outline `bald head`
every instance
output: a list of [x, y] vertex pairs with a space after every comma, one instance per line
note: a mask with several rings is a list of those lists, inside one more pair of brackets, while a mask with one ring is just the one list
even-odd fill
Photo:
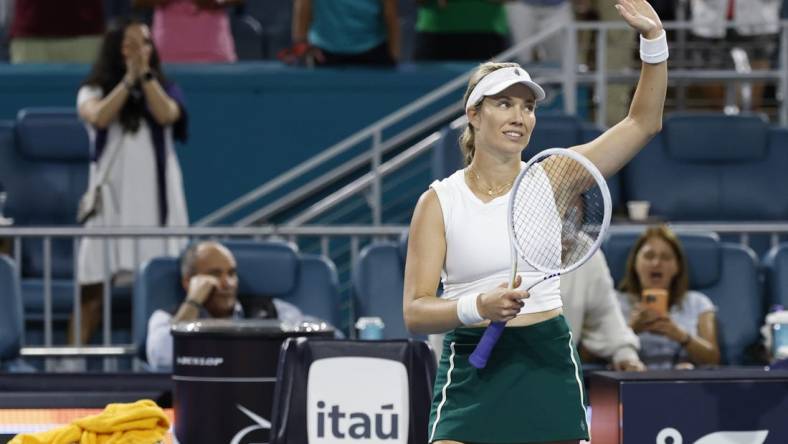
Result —
[[198, 261], [200, 257], [215, 255], [223, 255], [231, 259], [235, 262], [233, 255], [225, 246], [218, 242], [214, 241], [202, 241], [191, 244], [183, 254], [181, 260], [180, 266], [181, 276], [184, 278], [189, 278], [198, 273], [196, 270]]
[[225, 317], [231, 315], [237, 299], [238, 279], [236, 272], [236, 261], [231, 252], [223, 245], [214, 241], [203, 241], [190, 246], [183, 255], [181, 265], [182, 284], [187, 293], [190, 291], [190, 283], [195, 276], [206, 275], [215, 278], [215, 285], [208, 300], [204, 303], [204, 307], [215, 317]]

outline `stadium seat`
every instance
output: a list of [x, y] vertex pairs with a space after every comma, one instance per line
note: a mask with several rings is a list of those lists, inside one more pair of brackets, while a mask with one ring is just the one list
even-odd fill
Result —
[[16, 266], [10, 258], [0, 255], [0, 300], [0, 304], [3, 308], [0, 312], [0, 370], [5, 370], [5, 364], [19, 356], [24, 334], [22, 305], [20, 284], [18, 278]]
[[[583, 122], [579, 117], [560, 114], [548, 114], [537, 114], [537, 123], [527, 148], [523, 153], [523, 160], [527, 161], [536, 154], [548, 148], [559, 147], [570, 147], [590, 141], [599, 136], [602, 131], [594, 125]], [[432, 176], [435, 181], [447, 177], [457, 170], [463, 167], [463, 160], [459, 147], [458, 140], [464, 128], [464, 123], [456, 119], [452, 124], [443, 129], [441, 133], [441, 140], [437, 142], [433, 149], [431, 158]], [[614, 211], [621, 211], [624, 199], [622, 195], [620, 173], [607, 179]]]
[[411, 336], [405, 327], [402, 308], [403, 300], [404, 258], [402, 254], [401, 243], [391, 242], [378, 242], [366, 246], [360, 253], [354, 268], [353, 285], [356, 303], [356, 317], [373, 316], [381, 317], [384, 324], [384, 339], [403, 339]]
[[788, 177], [784, 173], [784, 165], [788, 165], [788, 128], [769, 128], [764, 116], [756, 114], [728, 115], [713, 113], [676, 113], [666, 117], [662, 132], [624, 169], [623, 184], [630, 199], [651, 201], [651, 213], [672, 221], [754, 221], [783, 220], [788, 218], [788, 195], [782, 191], [788, 187]]
[[[665, 119], [662, 132], [638, 155], [628, 164], [623, 173], [623, 184], [628, 199], [649, 201], [652, 215], [670, 221], [734, 222], [739, 221], [781, 221], [788, 218], [788, 195], [782, 191], [788, 187], [788, 177], [784, 173], [784, 165], [788, 164], [788, 128], [769, 127], [765, 116], [758, 114], [725, 115], [720, 113], [673, 113]], [[771, 247], [769, 235], [750, 235], [749, 244], [760, 257]], [[722, 236], [724, 241], [737, 241], [731, 236]]]
[[[760, 290], [756, 258], [753, 252], [745, 246], [720, 242], [717, 234], [680, 233], [679, 237], [686, 253], [689, 271], [690, 288], [701, 292], [708, 296], [717, 307], [718, 338], [721, 352], [721, 363], [726, 364], [737, 365], [753, 363], [747, 349], [759, 340], [759, 328], [763, 320], [764, 304]], [[602, 245], [615, 283], [619, 283], [623, 276], [629, 252], [639, 234], [617, 234], [609, 237]]]
[[768, 306], [781, 305], [785, 308], [788, 308], [788, 243], [783, 243], [772, 248], [765, 256], [763, 262], [765, 273], [765, 277]]
[[440, 180], [451, 175], [454, 172], [464, 166], [464, 162], [459, 145], [459, 138], [463, 130], [463, 125], [456, 120], [441, 130], [441, 138], [433, 147], [431, 155], [431, 160], [432, 178], [435, 180]]
[[[254, 303], [255, 296], [267, 296], [282, 299], [299, 307], [304, 314], [323, 319], [334, 325], [338, 325], [338, 280], [335, 266], [324, 257], [298, 253], [292, 245], [285, 242], [232, 240], [224, 242], [236, 258], [239, 281], [238, 295], [243, 304]], [[144, 359], [148, 319], [157, 309], [174, 310], [185, 297], [180, 278], [179, 259], [168, 257], [153, 258], [142, 266], [135, 279], [133, 313], [133, 331], [134, 343], [138, 345], [139, 356]]]
[[[0, 173], [8, 193], [7, 215], [13, 218], [16, 226], [74, 226], [77, 203], [87, 184], [89, 153], [88, 137], [73, 108], [29, 108], [20, 111], [15, 124], [9, 123], [0, 124]], [[22, 243], [21, 269], [22, 273], [22, 289], [26, 319], [43, 320], [43, 267], [44, 258], [41, 239], [29, 239]], [[73, 270], [73, 244], [71, 239], [52, 239], [52, 269], [53, 319], [65, 319], [70, 315], [73, 297], [73, 287], [71, 281]]]
[[[289, 338], [284, 342], [280, 356], [272, 412], [270, 444], [300, 444], [308, 442], [335, 442], [340, 429], [346, 433], [352, 428], [362, 441], [376, 442], [405, 442], [412, 444], [425, 442], [436, 367], [435, 361], [429, 346], [421, 341], [406, 340], [390, 341], [354, 341], [301, 338]], [[341, 416], [333, 414], [334, 420], [328, 419], [331, 411], [345, 413]]]

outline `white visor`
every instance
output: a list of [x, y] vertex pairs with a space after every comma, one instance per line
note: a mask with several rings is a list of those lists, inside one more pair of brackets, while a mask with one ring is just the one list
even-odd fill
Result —
[[537, 83], [533, 82], [529, 74], [523, 69], [519, 67], [509, 67], [496, 70], [488, 74], [479, 81], [470, 94], [465, 106], [466, 110], [478, 104], [484, 97], [497, 94], [514, 84], [521, 83], [527, 86], [533, 91], [536, 101], [542, 101], [545, 97], [545, 92]]

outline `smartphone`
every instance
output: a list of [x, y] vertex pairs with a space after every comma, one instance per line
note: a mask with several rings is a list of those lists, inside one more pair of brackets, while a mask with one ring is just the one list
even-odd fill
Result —
[[654, 311], [660, 315], [667, 316], [668, 314], [668, 291], [665, 289], [650, 288], [652, 289], [643, 289], [641, 296], [641, 302], [644, 306], [646, 308]]

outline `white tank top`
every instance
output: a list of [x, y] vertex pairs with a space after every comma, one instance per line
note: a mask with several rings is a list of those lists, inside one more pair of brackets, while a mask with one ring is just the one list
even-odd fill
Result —
[[[509, 236], [507, 225], [507, 213], [509, 193], [498, 197], [487, 203], [482, 202], [468, 187], [464, 178], [464, 170], [459, 170], [444, 180], [433, 182], [430, 186], [437, 194], [441, 207], [445, 229], [446, 247], [446, 256], [441, 276], [444, 291], [441, 298], [456, 299], [468, 294], [484, 293], [508, 281], [511, 267]], [[560, 279], [554, 279], [539, 284], [531, 290], [530, 298], [526, 300], [519, 314], [542, 312], [562, 307], [560, 292]], [[518, 273], [522, 279], [521, 288], [526, 288], [532, 283], [542, 279], [545, 275], [518, 258]]]

